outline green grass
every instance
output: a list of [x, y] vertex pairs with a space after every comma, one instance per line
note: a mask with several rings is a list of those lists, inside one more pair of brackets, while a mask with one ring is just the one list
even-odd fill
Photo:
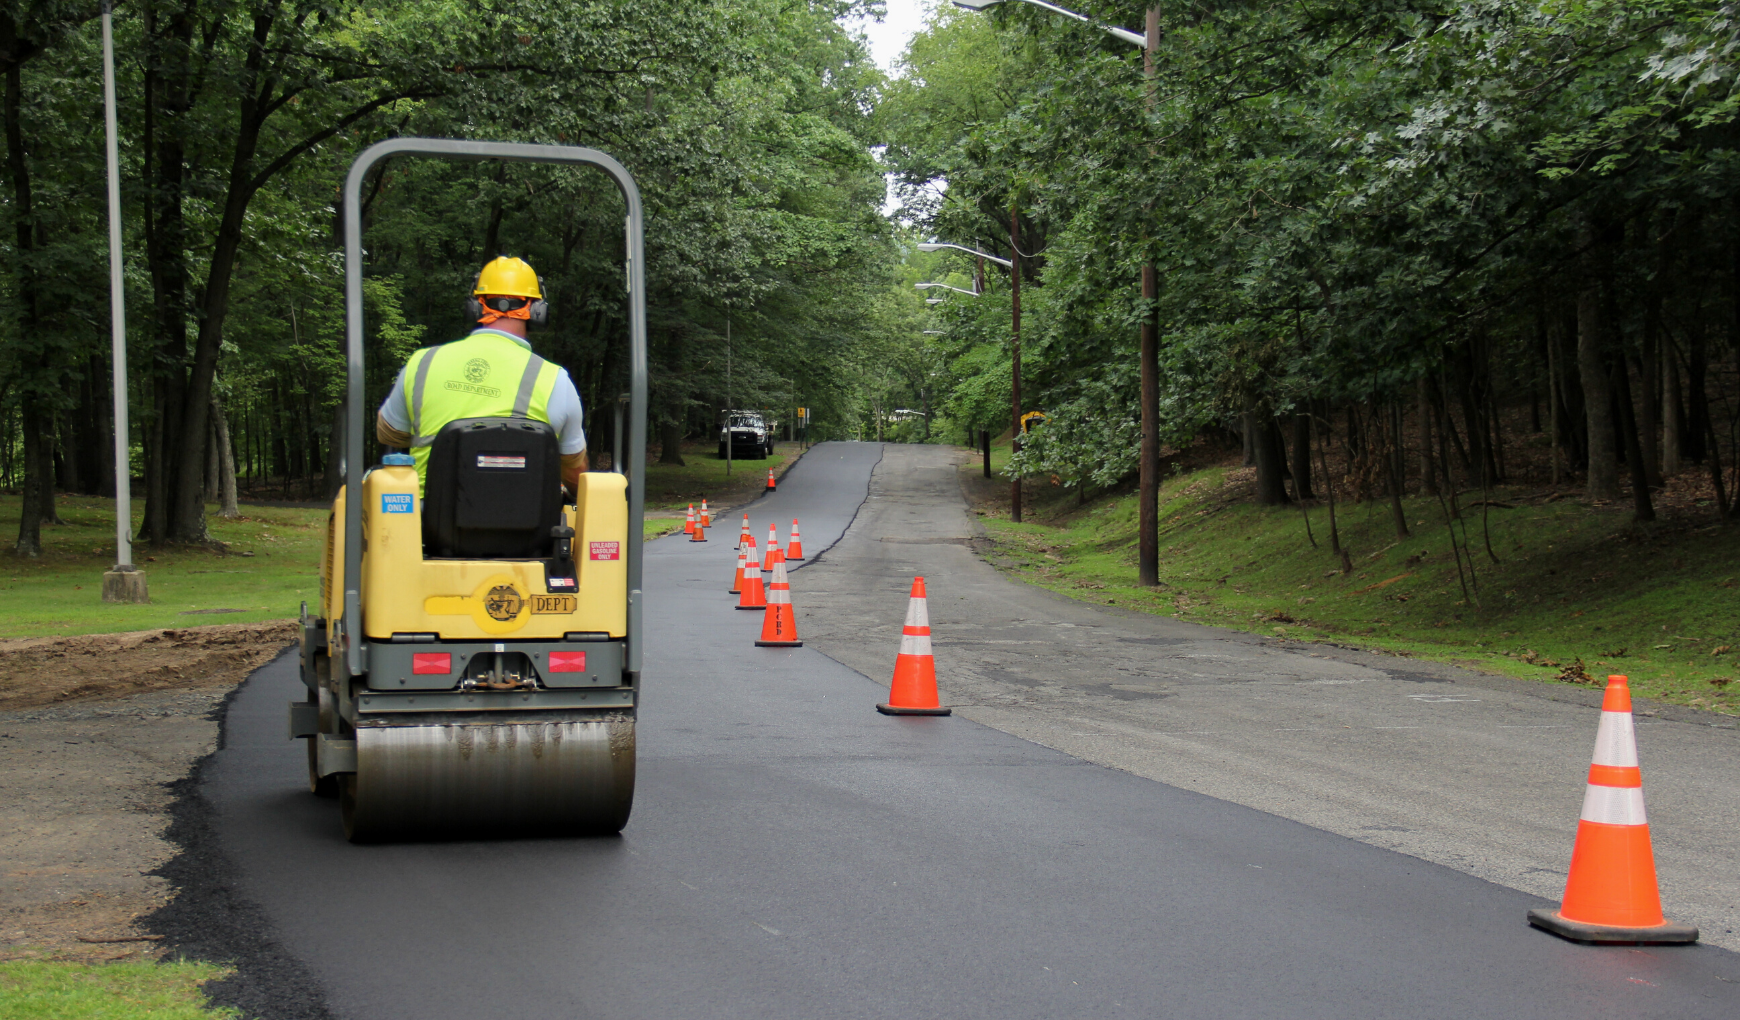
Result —
[[1337, 506], [1341, 535], [1355, 568], [1349, 576], [1329, 550], [1327, 509], [1317, 504], [1309, 516], [1319, 547], [1311, 548], [1299, 507], [1260, 507], [1244, 495], [1249, 485], [1224, 486], [1228, 468], [1213, 468], [1168, 479], [1162, 490], [1160, 589], [1136, 587], [1135, 539], [1137, 503], [1133, 493], [1104, 497], [1077, 509], [1074, 496], [1035, 480], [1029, 482], [1041, 523], [1014, 524], [994, 514], [983, 519], [998, 547], [992, 562], [1039, 585], [1079, 598], [1215, 625], [1413, 655], [1525, 678], [1552, 679], [1579, 661], [1598, 681], [1609, 673], [1626, 673], [1640, 696], [1740, 714], [1740, 623], [1733, 611], [1740, 589], [1740, 529], [1703, 519], [1634, 528], [1625, 507], [1592, 508], [1571, 500], [1529, 502], [1527, 489], [1495, 491], [1491, 496], [1516, 508], [1487, 510], [1487, 525], [1496, 564], [1488, 557], [1478, 509], [1466, 512], [1474, 575], [1466, 599], [1442, 510], [1436, 498], [1404, 501], [1412, 537], [1397, 541], [1388, 502]]
[[716, 506], [732, 505], [752, 498], [764, 489], [767, 473], [770, 468], [778, 475], [802, 450], [796, 443], [781, 443], [776, 453], [763, 460], [734, 460], [731, 464], [731, 475], [727, 478], [725, 461], [716, 457], [716, 445], [703, 445], [683, 449], [684, 466], [662, 465], [650, 459], [646, 470], [647, 510], [684, 510], [689, 503], [699, 504], [704, 497]]
[[234, 1009], [208, 1007], [200, 985], [228, 974], [223, 968], [201, 963], [123, 962], [97, 965], [41, 961], [0, 962], [0, 1016], [10, 1020], [213, 1020], [240, 1016]]
[[[113, 501], [90, 497], [62, 496], [56, 502], [65, 524], [43, 527], [43, 556], [31, 560], [10, 552], [17, 531], [19, 498], [0, 494], [0, 531], [8, 550], [0, 555], [0, 638], [77, 635], [295, 618], [302, 600], [318, 602], [318, 567], [326, 509], [242, 507], [243, 518], [226, 522], [208, 507], [210, 531], [230, 548], [224, 553], [204, 549], [135, 547], [134, 560], [146, 573], [152, 601], [148, 604], [112, 604], [101, 602], [102, 575], [114, 562]], [[651, 539], [684, 526], [682, 519], [647, 519], [643, 538]], [[135, 529], [143, 507], [135, 501]], [[210, 613], [212, 609], [238, 609], [242, 612]]]
[[645, 518], [643, 522], [643, 541], [651, 540], [676, 531], [680, 531], [684, 528], [686, 521], [681, 518]]
[[[19, 498], [0, 495], [0, 533], [8, 550], [0, 555], [0, 637], [55, 636], [227, 623], [244, 623], [295, 617], [301, 600], [318, 600], [317, 565], [326, 510], [243, 506], [243, 518], [229, 521], [210, 515], [212, 535], [229, 546], [227, 554], [201, 549], [153, 549], [136, 545], [134, 560], [146, 573], [152, 600], [149, 604], [106, 604], [101, 601], [102, 574], [114, 563], [113, 501], [90, 497], [62, 496], [56, 502], [65, 524], [42, 528], [43, 556], [31, 560], [10, 552], [17, 533]], [[135, 501], [135, 528], [143, 501]], [[211, 609], [238, 609], [242, 612], [208, 613]]]

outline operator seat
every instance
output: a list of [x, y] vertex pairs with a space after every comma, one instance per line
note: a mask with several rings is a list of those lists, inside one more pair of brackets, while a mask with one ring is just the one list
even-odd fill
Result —
[[435, 437], [427, 464], [422, 522], [425, 557], [432, 558], [493, 559], [545, 559], [557, 553], [558, 528], [562, 523], [560, 458], [557, 434], [548, 423], [522, 418], [469, 418], [448, 422]]

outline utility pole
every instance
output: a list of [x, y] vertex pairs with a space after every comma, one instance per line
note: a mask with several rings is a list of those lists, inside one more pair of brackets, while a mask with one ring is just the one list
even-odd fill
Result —
[[[1010, 223], [1012, 302], [1012, 452], [1019, 453], [1021, 446], [1021, 413], [1020, 320], [1020, 268], [1018, 206], [1012, 198]], [[1011, 491], [1011, 521], [1022, 522], [1022, 479], [1017, 471], [1013, 477]]]
[[111, 3], [107, 0], [101, 6], [103, 51], [111, 303], [114, 447], [116, 498], [116, 563], [103, 577], [102, 598], [104, 602], [149, 603], [147, 578], [132, 562], [131, 529], [131, 485], [127, 362], [118, 148], [117, 106], [114, 69]]
[[726, 478], [731, 477], [734, 440], [734, 434], [732, 422], [731, 392], [731, 320], [728, 313], [726, 324], [727, 370], [725, 421], [726, 471]]
[[[1138, 564], [1139, 586], [1150, 587], [1158, 585], [1158, 500], [1160, 485], [1158, 422], [1158, 334], [1157, 311], [1153, 303], [1157, 297], [1157, 268], [1151, 260], [1141, 268], [1141, 295], [1146, 305], [1140, 332], [1140, 356], [1141, 430], [1139, 476]], [[1160, 12], [1157, 7], [1147, 11], [1145, 41], [1146, 102], [1151, 113], [1156, 106], [1158, 97], [1155, 85]]]

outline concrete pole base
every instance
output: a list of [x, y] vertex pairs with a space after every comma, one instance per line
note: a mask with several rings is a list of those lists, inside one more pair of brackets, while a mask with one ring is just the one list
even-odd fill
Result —
[[106, 571], [103, 576], [102, 598], [104, 602], [117, 603], [150, 603], [146, 574], [141, 570], [117, 570]]

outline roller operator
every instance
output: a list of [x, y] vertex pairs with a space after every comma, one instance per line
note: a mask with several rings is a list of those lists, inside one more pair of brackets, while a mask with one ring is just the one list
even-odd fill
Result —
[[456, 341], [417, 351], [409, 358], [377, 414], [377, 437], [383, 445], [412, 451], [421, 489], [426, 480], [427, 462], [436, 436], [448, 422], [468, 418], [521, 417], [549, 423], [558, 435], [562, 480], [570, 492], [577, 491], [579, 475], [588, 469], [581, 400], [567, 371], [533, 353], [527, 338], [528, 325], [543, 325], [549, 313], [538, 276], [523, 259], [501, 256], [484, 266], [466, 303], [467, 315], [479, 324], [469, 335]]

